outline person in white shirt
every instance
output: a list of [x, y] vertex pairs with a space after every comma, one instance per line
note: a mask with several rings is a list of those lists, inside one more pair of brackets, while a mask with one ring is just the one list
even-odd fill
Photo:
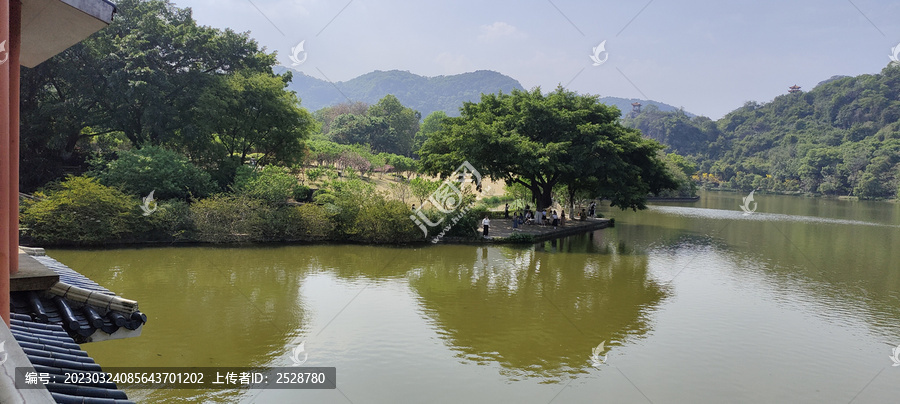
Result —
[[490, 224], [490, 220], [488, 216], [486, 215], [482, 222], [483, 228], [483, 237], [488, 237]]

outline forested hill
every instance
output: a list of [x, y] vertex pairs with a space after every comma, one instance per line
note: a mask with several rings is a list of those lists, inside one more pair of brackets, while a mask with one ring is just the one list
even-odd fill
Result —
[[465, 101], [478, 102], [482, 93], [510, 92], [514, 89], [523, 89], [520, 83], [512, 78], [497, 72], [484, 70], [448, 76], [424, 77], [405, 71], [394, 70], [390, 71], [374, 71], [344, 82], [331, 83], [295, 71], [289, 89], [295, 91], [301, 99], [304, 107], [311, 111], [345, 102], [349, 100], [373, 104], [388, 94], [393, 94], [404, 105], [420, 112], [423, 118], [434, 111], [441, 110], [451, 116], [458, 116], [458, 110]]
[[[494, 71], [484, 70], [448, 76], [427, 77], [414, 74], [407, 71], [391, 70], [393, 71], [374, 71], [344, 82], [337, 82], [333, 85], [325, 81], [294, 70], [289, 89], [295, 91], [301, 99], [304, 107], [312, 111], [350, 101], [360, 101], [372, 105], [388, 94], [393, 94], [404, 105], [420, 112], [423, 118], [434, 111], [441, 110], [449, 116], [458, 116], [460, 108], [465, 101], [478, 102], [482, 93], [496, 93], [500, 90], [507, 94], [514, 89], [523, 90], [522, 85], [515, 79]], [[639, 102], [645, 106], [654, 105], [662, 111], [677, 111], [676, 107], [656, 101], [610, 97], [600, 97], [600, 102], [616, 106], [624, 113], [631, 111], [633, 102]]]
[[809, 91], [782, 95], [765, 104], [749, 102], [716, 121], [703, 117], [690, 117], [680, 112], [663, 112], [653, 107], [645, 108], [640, 115], [626, 115], [625, 124], [640, 129], [644, 134], [670, 146], [670, 150], [696, 159], [699, 164], [698, 178], [712, 186], [719, 185], [747, 190], [798, 191], [829, 195], [849, 195], [867, 198], [888, 198], [896, 196], [900, 185], [900, 67], [888, 66], [879, 74], [850, 77], [832, 77]]

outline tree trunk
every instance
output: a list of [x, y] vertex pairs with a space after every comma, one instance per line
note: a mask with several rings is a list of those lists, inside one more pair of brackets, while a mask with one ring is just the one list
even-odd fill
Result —
[[540, 210], [546, 208], [550, 208], [552, 204], [552, 186], [546, 184], [545, 188], [539, 188], [540, 192], [534, 195], [536, 200], [537, 209]]

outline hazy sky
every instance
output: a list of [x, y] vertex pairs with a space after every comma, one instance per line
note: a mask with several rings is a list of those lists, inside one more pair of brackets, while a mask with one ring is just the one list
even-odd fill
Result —
[[[191, 7], [198, 24], [247, 32], [269, 51], [277, 51], [280, 62], [291, 67], [291, 48], [304, 40], [305, 62], [293, 68], [320, 79], [344, 81], [374, 70], [405, 70], [424, 76], [446, 75], [481, 70], [494, 70], [517, 79], [526, 89], [539, 86], [546, 92], [561, 84], [577, 92], [629, 98], [646, 98], [683, 107], [688, 111], [716, 119], [747, 101], [768, 102], [795, 83], [807, 91], [829, 76], [879, 73], [890, 61], [889, 56], [900, 41], [900, 2], [895, 0], [693, 1], [652, 0], [614, 1], [538, 0], [529, 1], [295, 0], [173, 0], [178, 7]], [[605, 51], [598, 55], [603, 64], [593, 66], [591, 49], [605, 40]]]

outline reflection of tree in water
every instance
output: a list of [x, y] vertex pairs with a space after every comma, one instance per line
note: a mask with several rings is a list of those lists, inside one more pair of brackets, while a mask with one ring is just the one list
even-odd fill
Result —
[[312, 269], [330, 272], [343, 279], [365, 278], [376, 281], [392, 278], [404, 278], [410, 270], [415, 268], [435, 256], [435, 248], [430, 246], [422, 247], [403, 247], [356, 245], [330, 245], [326, 246], [313, 246], [305, 247], [304, 253], [311, 256], [309, 263], [313, 264]]
[[663, 288], [647, 277], [647, 258], [641, 255], [550, 254], [532, 250], [467, 247], [468, 254], [426, 264], [410, 275], [410, 285], [420, 296], [426, 314], [431, 317], [454, 349], [461, 351], [460, 357], [474, 361], [496, 361], [505, 368], [511, 378], [534, 376], [554, 377], [564, 373], [576, 373], [588, 366], [591, 349], [604, 340], [613, 348], [629, 336], [641, 335], [648, 332], [647, 313], [667, 295]]
[[263, 364], [282, 354], [278, 348], [292, 341], [308, 319], [299, 296], [300, 285], [307, 272], [310, 258], [306, 255], [288, 254], [282, 249], [248, 248], [181, 247], [177, 248], [129, 249], [98, 251], [53, 251], [50, 255], [126, 298], [137, 300], [141, 309], [150, 317], [142, 336], [112, 344], [99, 344], [91, 353], [107, 366], [241, 366]]

